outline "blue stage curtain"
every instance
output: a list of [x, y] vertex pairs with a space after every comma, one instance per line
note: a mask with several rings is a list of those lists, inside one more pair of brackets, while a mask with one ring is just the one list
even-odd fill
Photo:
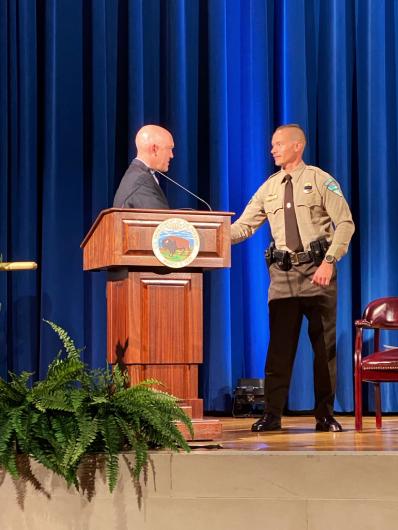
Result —
[[[90, 367], [104, 365], [106, 345], [105, 280], [104, 273], [83, 273], [80, 243], [99, 212], [112, 204], [113, 194], [134, 152], [133, 135], [143, 123], [159, 123], [172, 131], [176, 146], [170, 174], [210, 202], [214, 209], [241, 212], [252, 195], [274, 168], [270, 154], [271, 131], [280, 123], [299, 122], [307, 132], [306, 163], [318, 165], [336, 177], [352, 207], [357, 230], [348, 256], [339, 264], [337, 411], [353, 411], [352, 379], [353, 321], [372, 298], [398, 294], [396, 273], [398, 212], [397, 145], [397, 95], [398, 9], [397, 2], [362, 0], [113, 0], [0, 0], [0, 252], [5, 260], [34, 259], [40, 264], [37, 272], [0, 273], [0, 376], [27, 369], [41, 376], [59, 348], [56, 339], [41, 318], [49, 319], [66, 328], [79, 346], [87, 346], [83, 354]], [[200, 378], [206, 410], [227, 411], [238, 377], [262, 377], [268, 339], [267, 274], [262, 255], [270, 236], [267, 225], [250, 240], [233, 248], [231, 270], [205, 274], [205, 362]], [[304, 325], [288, 400], [290, 410], [307, 410], [313, 407], [312, 355]], [[170, 184], [163, 183], [172, 207], [201, 207], [195, 201]], [[398, 411], [398, 396], [394, 384], [383, 388], [384, 410]], [[384, 342], [397, 343], [396, 338], [387, 334]]]

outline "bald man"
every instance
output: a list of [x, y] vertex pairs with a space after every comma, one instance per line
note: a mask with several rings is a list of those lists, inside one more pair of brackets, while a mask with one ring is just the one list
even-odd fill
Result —
[[255, 432], [280, 430], [282, 412], [287, 399], [292, 369], [297, 347], [303, 316], [308, 319], [308, 332], [314, 353], [315, 427], [318, 431], [342, 431], [341, 426], [333, 416], [336, 374], [336, 264], [346, 253], [355, 228], [349, 207], [336, 180], [319, 168], [305, 165], [302, 158], [306, 142], [304, 131], [297, 124], [288, 124], [277, 128], [272, 138], [272, 153], [276, 165], [282, 169], [269, 177], [253, 196], [241, 216], [231, 227], [232, 243], [237, 243], [249, 237], [268, 219], [274, 241], [266, 253], [270, 277], [270, 284], [268, 293], [270, 337], [265, 368], [264, 415], [251, 428]]
[[159, 126], [153, 125], [146, 125], [139, 130], [136, 136], [135, 140], [137, 151], [137, 155], [122, 178], [114, 199], [113, 206], [119, 208], [137, 208], [170, 209], [167, 199], [159, 185], [156, 175], [156, 171], [166, 172], [168, 170], [170, 161], [173, 157], [173, 151], [174, 145], [173, 138], [169, 131]]

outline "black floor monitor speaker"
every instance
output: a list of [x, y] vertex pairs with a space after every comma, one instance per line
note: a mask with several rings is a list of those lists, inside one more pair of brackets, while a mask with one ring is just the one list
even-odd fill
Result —
[[233, 400], [232, 415], [235, 417], [253, 417], [262, 416], [264, 409], [264, 379], [258, 378], [240, 378], [238, 382], [237, 386], [233, 394]]

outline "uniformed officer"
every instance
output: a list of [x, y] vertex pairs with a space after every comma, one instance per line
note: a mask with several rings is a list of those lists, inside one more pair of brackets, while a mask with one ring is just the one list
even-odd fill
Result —
[[309, 337], [314, 351], [314, 380], [316, 431], [342, 431], [341, 425], [333, 417], [336, 371], [336, 263], [346, 253], [355, 228], [349, 207], [336, 180], [321, 169], [304, 164], [302, 157], [306, 142], [304, 131], [297, 124], [287, 124], [277, 128], [272, 138], [272, 153], [276, 165], [282, 169], [270, 176], [256, 192], [237, 221], [231, 227], [232, 242], [237, 243], [251, 236], [265, 221], [269, 220], [272, 236], [274, 241], [266, 253], [270, 276], [270, 285], [268, 294], [270, 335], [265, 371], [264, 414], [252, 427], [252, 432], [281, 430], [281, 416], [287, 397], [303, 316], [307, 316]]

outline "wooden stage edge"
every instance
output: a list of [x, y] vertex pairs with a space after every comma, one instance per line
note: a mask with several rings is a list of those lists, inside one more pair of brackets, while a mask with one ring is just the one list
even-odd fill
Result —
[[[335, 416], [344, 428], [343, 432], [333, 433], [315, 432], [315, 419], [311, 416], [282, 417], [282, 431], [258, 433], [251, 433], [251, 426], [258, 418], [239, 418], [223, 417], [218, 418], [222, 426], [221, 438], [213, 441], [200, 441], [188, 442], [193, 449], [200, 448], [215, 450], [276, 451], [398, 451], [398, 416], [383, 416], [383, 423], [381, 431], [375, 428], [375, 417], [363, 417], [363, 428], [362, 432], [356, 432], [354, 426], [354, 416]], [[207, 417], [204, 419], [214, 419], [214, 417]]]
[[113, 494], [109, 493], [102, 468], [95, 461], [89, 475], [93, 494], [89, 499], [85, 488], [80, 491], [67, 487], [65, 481], [33, 460], [29, 470], [34, 480], [14, 480], [7, 474], [0, 475], [0, 513], [0, 530], [187, 530], [239, 530], [246, 528], [275, 530], [396, 530], [398, 518], [398, 416], [383, 417], [383, 429], [376, 432], [374, 418], [365, 418], [363, 433], [355, 433], [354, 417], [338, 417], [345, 430], [340, 433], [315, 433], [313, 417], [283, 417], [282, 432], [257, 434], [250, 431], [253, 419], [219, 418], [223, 427], [221, 440], [210, 442], [189, 442], [193, 449], [190, 453], [164, 450], [150, 452], [148, 471], [141, 478], [139, 488], [131, 479], [131, 468], [135, 459], [130, 452], [119, 456], [119, 481]]

